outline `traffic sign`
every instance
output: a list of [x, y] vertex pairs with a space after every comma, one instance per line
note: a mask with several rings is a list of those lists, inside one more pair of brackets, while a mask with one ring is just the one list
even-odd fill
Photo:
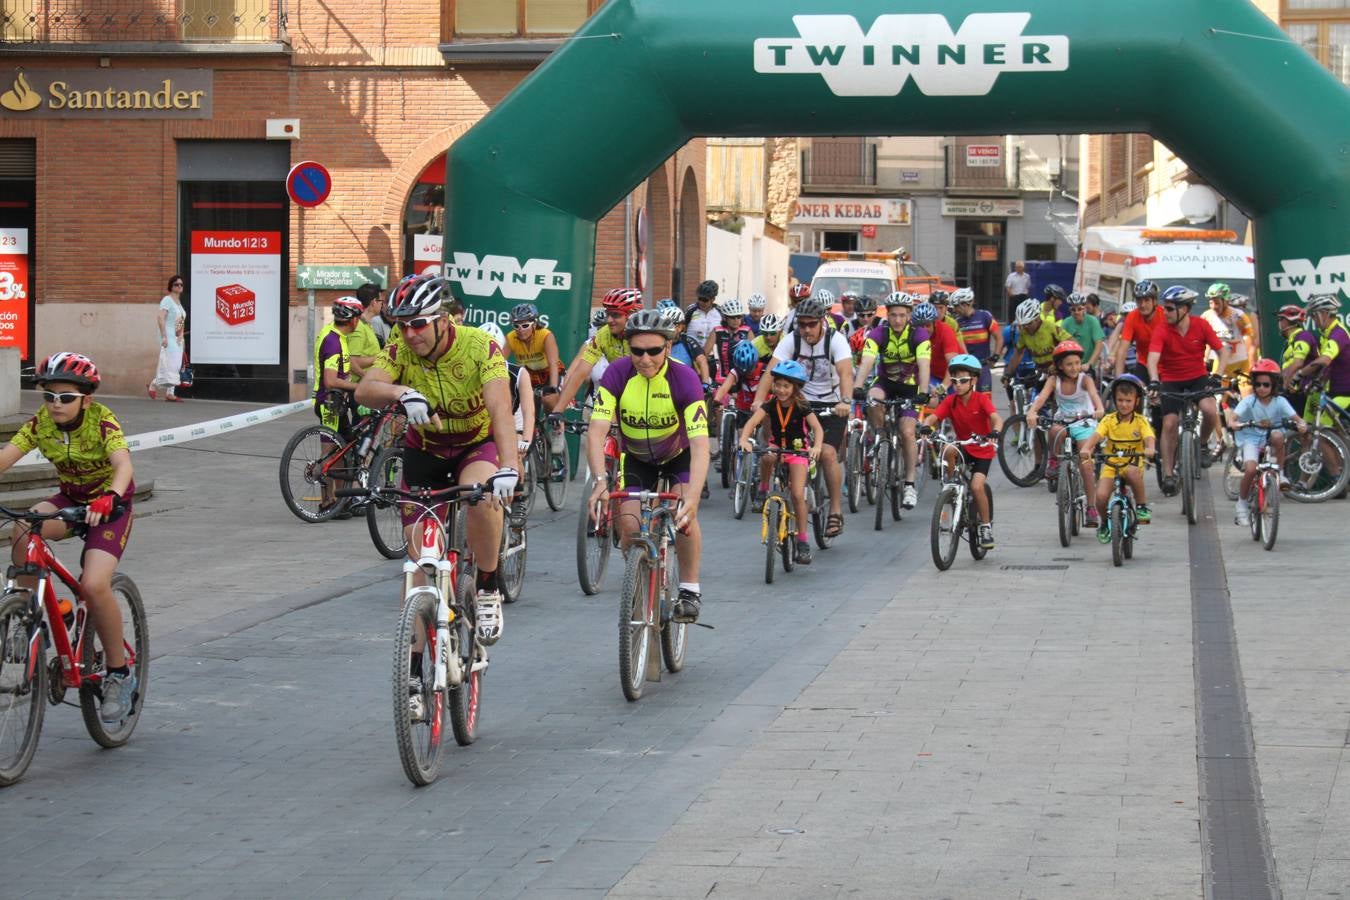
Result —
[[332, 183], [329, 171], [320, 163], [312, 161], [301, 161], [291, 168], [286, 179], [286, 189], [291, 200], [302, 207], [313, 208], [325, 202], [331, 193]]

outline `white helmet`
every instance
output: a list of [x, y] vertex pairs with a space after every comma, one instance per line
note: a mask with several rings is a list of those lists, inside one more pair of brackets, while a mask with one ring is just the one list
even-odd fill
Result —
[[1120, 304], [1119, 311], [1118, 310], [1120, 316], [1124, 316], [1136, 310], [1138, 306], [1136, 302], [1132, 300], [1126, 300]]
[[813, 298], [818, 302], [827, 307], [831, 306], [835, 301], [835, 296], [831, 291], [823, 289], [815, 291]]
[[664, 325], [672, 329], [684, 324], [685, 318], [683, 311], [677, 305], [660, 309], [661, 320]]
[[494, 321], [487, 321], [478, 327], [483, 331], [500, 347], [505, 347], [505, 337], [500, 327]]
[[785, 323], [783, 317], [777, 314], [770, 313], [765, 315], [760, 321], [759, 326], [761, 335], [766, 334], [776, 334], [782, 332]]
[[1031, 298], [1023, 301], [1016, 307], [1015, 314], [1015, 324], [1020, 326], [1029, 324], [1039, 318], [1041, 314], [1041, 301]]
[[767, 304], [766, 298], [762, 294], [754, 293], [747, 300], [747, 306], [752, 311], [765, 309]]
[[950, 295], [950, 302], [952, 306], [956, 306], [966, 302], [974, 302], [975, 299], [973, 290], [969, 288], [959, 288]]
[[895, 291], [890, 293], [882, 305], [888, 308], [895, 306], [900, 306], [912, 309], [915, 305], [915, 301], [913, 296], [907, 292], [901, 291]]
[[745, 316], [747, 311], [743, 302], [737, 298], [733, 297], [728, 297], [717, 301], [717, 305], [719, 311], [723, 316], [728, 317]]

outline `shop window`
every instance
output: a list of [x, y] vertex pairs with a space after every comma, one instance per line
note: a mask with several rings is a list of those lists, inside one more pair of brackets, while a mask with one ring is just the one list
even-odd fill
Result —
[[543, 35], [559, 35], [573, 33], [602, 4], [604, 0], [442, 0], [449, 4], [454, 35], [461, 37]]
[[1350, 85], [1350, 0], [1282, 0], [1281, 23], [1291, 38], [1331, 71], [1344, 84]]
[[1054, 261], [1056, 258], [1056, 248], [1054, 243], [1027, 243], [1025, 246], [1025, 261]]

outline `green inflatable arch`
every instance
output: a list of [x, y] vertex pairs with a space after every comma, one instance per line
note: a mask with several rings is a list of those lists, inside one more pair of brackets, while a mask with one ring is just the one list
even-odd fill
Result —
[[[466, 304], [499, 312], [528, 299], [550, 315], [566, 349], [582, 339], [592, 294], [596, 222], [693, 136], [1138, 132], [1157, 136], [1253, 218], [1262, 308], [1303, 300], [1311, 293], [1350, 290], [1350, 93], [1247, 0], [1144, 0], [1112, 5], [1062, 0], [968, 0], [918, 3], [913, 0], [610, 0], [577, 35], [450, 148], [447, 164], [446, 264]], [[1281, 346], [1269, 315], [1263, 323], [1263, 346]]]

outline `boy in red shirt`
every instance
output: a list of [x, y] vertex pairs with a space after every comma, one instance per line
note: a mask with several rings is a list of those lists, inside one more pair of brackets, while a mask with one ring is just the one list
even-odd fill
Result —
[[[990, 395], [976, 390], [982, 367], [981, 361], [969, 354], [961, 354], [949, 361], [949, 376], [954, 389], [923, 422], [928, 430], [945, 419], [951, 420], [958, 440], [963, 441], [986, 436], [995, 437], [1002, 427], [1002, 420], [995, 409]], [[971, 488], [980, 520], [979, 539], [981, 547], [991, 550], [994, 546], [990, 499], [986, 494], [987, 477], [997, 452], [993, 441], [956, 448], [948, 447], [945, 452], [949, 454], [959, 449], [972, 475]]]

